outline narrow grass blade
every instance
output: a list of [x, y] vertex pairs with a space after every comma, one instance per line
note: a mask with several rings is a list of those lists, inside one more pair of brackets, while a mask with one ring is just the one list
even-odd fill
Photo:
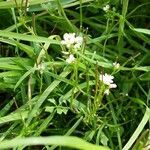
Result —
[[39, 136], [42, 132], [42, 131], [46, 129], [46, 128], [49, 124], [50, 122], [53, 118], [55, 114], [55, 111], [51, 113], [44, 121], [39, 127], [40, 128], [36, 131], [38, 132], [35, 132], [35, 136]]
[[[6, 9], [14, 7], [16, 7], [16, 4], [14, 0], [9, 0], [11, 1], [4, 1], [0, 2], [0, 9]], [[55, 1], [53, 0], [30, 0], [30, 5], [29, 3], [30, 6], [33, 5], [44, 3], [48, 2], [49, 1]], [[16, 0], [17, 3], [20, 7], [22, 2], [21, 0]]]
[[132, 29], [138, 32], [150, 35], [150, 30], [148, 29], [136, 28]]
[[138, 137], [142, 131], [144, 127], [149, 120], [150, 116], [150, 109], [148, 108], [147, 108], [142, 120], [141, 121], [137, 128], [127, 143], [123, 148], [122, 150], [129, 150]]
[[19, 112], [12, 113], [6, 116], [0, 118], [0, 124], [3, 124], [9, 122], [23, 119], [27, 118], [28, 114], [28, 111], [17, 111]]
[[14, 90], [21, 84], [23, 80], [29, 76], [30, 74], [34, 72], [36, 68], [32, 68], [28, 71], [22, 76], [21, 77], [17, 83], [16, 84], [14, 88]]
[[16, 122], [12, 124], [8, 130], [4, 133], [2, 135], [0, 138], [0, 142], [4, 140], [7, 136], [8, 135], [12, 132], [12, 131], [19, 123], [20, 122]]
[[9, 102], [1, 109], [0, 113], [0, 117], [2, 117], [9, 111], [12, 106], [14, 102], [13, 100], [9, 100]]
[[51, 38], [41, 37], [43, 36], [29, 35], [25, 35], [20, 33], [16, 33], [7, 31], [4, 31], [0, 30], [0, 35], [1, 37], [5, 37], [14, 39], [18, 39], [26, 41], [37, 42], [45, 43], [48, 42], [52, 44], [60, 44], [58, 41], [50, 39]]
[[87, 150], [109, 150], [109, 148], [101, 146], [94, 145], [83, 140], [77, 137], [69, 136], [51, 136], [49, 137], [33, 137], [16, 139], [3, 141], [0, 144], [0, 149], [4, 149], [13, 148], [15, 147], [25, 145], [23, 146], [34, 145], [52, 145], [57, 144], [61, 146], [70, 147], [78, 149]]

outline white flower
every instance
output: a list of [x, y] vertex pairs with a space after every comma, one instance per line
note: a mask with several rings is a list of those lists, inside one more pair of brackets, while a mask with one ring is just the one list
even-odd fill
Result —
[[106, 73], [104, 75], [102, 74], [101, 73], [99, 77], [100, 81], [101, 81], [106, 85], [108, 86], [104, 93], [108, 95], [109, 95], [109, 91], [111, 88], [115, 88], [118, 86], [114, 83], [113, 82], [114, 76], [110, 75]]
[[83, 37], [79, 36], [75, 36], [75, 33], [65, 33], [63, 37], [64, 40], [61, 41], [61, 44], [66, 45], [66, 46], [69, 50], [70, 47], [73, 47], [75, 49], [79, 49], [81, 46], [83, 41]]
[[106, 12], [108, 12], [110, 8], [110, 5], [107, 5], [103, 7], [103, 10]]
[[81, 46], [80, 44], [75, 44], [74, 47], [75, 50], [79, 49]]
[[70, 54], [68, 58], [66, 60], [67, 64], [68, 62], [69, 64], [74, 62], [75, 60], [75, 59], [74, 55]]
[[27, 7], [26, 9], [27, 13], [29, 11], [29, 7]]
[[109, 88], [116, 88], [118, 86], [115, 84], [111, 84], [110, 83]]
[[114, 77], [110, 75], [109, 76], [106, 72], [103, 76], [102, 73], [99, 78], [104, 84], [109, 85], [112, 83], [113, 83], [113, 81]]
[[120, 64], [116, 62], [113, 63], [115, 69], [118, 69], [120, 66]]
[[75, 39], [75, 43], [78, 44], [80, 44], [81, 45], [83, 41], [83, 37], [79, 36], [78, 35]]
[[63, 35], [63, 39], [65, 39], [61, 41], [61, 45], [62, 44], [67, 46], [67, 48], [70, 48], [72, 44], [73, 45], [75, 42], [75, 33], [66, 33]]

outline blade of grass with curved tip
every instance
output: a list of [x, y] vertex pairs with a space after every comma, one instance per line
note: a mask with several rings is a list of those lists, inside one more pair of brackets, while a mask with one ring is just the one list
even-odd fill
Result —
[[19, 123], [20, 122], [14, 122], [6, 132], [2, 134], [2, 136], [0, 138], [0, 142], [4, 140], [5, 139], [7, 135], [9, 135], [12, 131]]
[[35, 137], [21, 138], [17, 138], [15, 139], [2, 141], [0, 144], [0, 149], [4, 149], [13, 148], [15, 147], [25, 145], [23, 146], [36, 145], [54, 145], [56, 144], [62, 146], [74, 148], [78, 149], [87, 150], [109, 150], [109, 148], [92, 144], [85, 141], [80, 138], [71, 136], [52, 136], [48, 137]]
[[24, 41], [39, 42], [44, 43], [48, 42], [52, 44], [60, 44], [58, 41], [54, 40], [53, 39], [54, 36], [52, 36], [52, 39], [50, 38], [40, 36], [32, 35], [25, 35], [20, 33], [16, 33], [7, 31], [4, 31], [0, 30], [0, 36], [3, 37], [15, 39], [19, 39]]
[[104, 62], [101, 62], [93, 60], [78, 52], [76, 53], [87, 61], [92, 64], [96, 64], [94, 65], [98, 64], [96, 65], [106, 68], [112, 68], [112, 64], [107, 62], [108, 63]]
[[14, 88], [14, 90], [21, 84], [23, 80], [29, 76], [30, 74], [35, 73], [33, 72], [37, 69], [35, 68], [36, 67], [32, 68], [29, 70], [22, 76], [21, 77], [17, 83], [16, 84]]
[[9, 102], [1, 109], [0, 113], [0, 117], [2, 117], [9, 111], [12, 106], [14, 102], [13, 100], [9, 100]]
[[39, 136], [42, 132], [42, 131], [46, 129], [46, 128], [49, 124], [51, 120], [52, 120], [54, 116], [56, 111], [53, 111], [44, 121], [39, 127], [37, 131], [37, 133], [36, 131], [34, 135], [37, 136]]
[[0, 41], [4, 43], [10, 44], [11, 45], [16, 46], [26, 53], [28, 54], [28, 56], [32, 58], [34, 55], [35, 57], [34, 50], [32, 47], [25, 44], [20, 43], [11, 39], [8, 39], [0, 38]]
[[147, 122], [149, 121], [150, 117], [150, 109], [148, 108], [147, 108], [142, 120], [141, 121], [137, 128], [129, 140], [123, 148], [122, 150], [129, 150], [138, 137], [142, 131]]
[[15, 112], [8, 115], [0, 118], [0, 124], [3, 124], [9, 122], [23, 119], [27, 118], [29, 112], [27, 111], [17, 111], [19, 112]]
[[65, 78], [61, 77], [60, 76], [60, 75], [55, 74], [51, 72], [46, 71], [47, 74], [52, 77], [58, 80], [60, 80], [68, 84], [73, 85], [73, 83], [69, 80]]
[[133, 29], [133, 30], [138, 32], [150, 35], [150, 30], [148, 29], [136, 28]]
[[[16, 2], [15, 1], [13, 0], [9, 0], [11, 1], [4, 1], [0, 2], [0, 9], [5, 9], [12, 8], [16, 7], [16, 4], [17, 3], [18, 6], [20, 7], [22, 3], [22, 1], [20, 0], [16, 0]], [[53, 0], [30, 0], [29, 4], [30, 6], [33, 5], [44, 3], [46, 3], [50, 1], [55, 1]]]
[[13, 60], [16, 60], [18, 58], [7, 57], [3, 57], [1, 58], [0, 59], [0, 70], [4, 69], [5, 70], [14, 70], [12, 71], [17, 70], [23, 70], [23, 69], [14, 63]]

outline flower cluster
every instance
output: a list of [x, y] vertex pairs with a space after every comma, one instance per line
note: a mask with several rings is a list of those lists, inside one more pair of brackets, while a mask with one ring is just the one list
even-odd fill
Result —
[[108, 95], [109, 95], [110, 91], [111, 88], [115, 88], [118, 86], [113, 82], [114, 76], [110, 75], [106, 73], [103, 75], [104, 74], [100, 74], [99, 79], [101, 81], [106, 85], [107, 85], [107, 88], [104, 93]]
[[61, 44], [66, 46], [68, 50], [68, 52], [62, 52], [66, 55], [69, 55], [67, 59], [66, 60], [67, 63], [71, 63], [75, 62], [74, 52], [79, 49], [81, 48], [83, 41], [83, 37], [81, 36], [76, 36], [76, 34], [74, 33], [65, 33], [63, 36], [63, 41], [62, 39]]
[[63, 36], [63, 41], [62, 39], [61, 44], [66, 45], [66, 46], [69, 50], [70, 48], [79, 49], [81, 46], [83, 42], [83, 37], [79, 36], [76, 36], [75, 33], [65, 33]]

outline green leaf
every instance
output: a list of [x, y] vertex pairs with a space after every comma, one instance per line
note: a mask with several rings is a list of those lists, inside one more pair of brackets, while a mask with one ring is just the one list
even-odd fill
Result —
[[63, 109], [61, 107], [57, 107], [56, 110], [58, 114], [62, 114], [63, 113]]
[[14, 90], [22, 83], [25, 78], [26, 78], [32, 73], [36, 70], [35, 66], [34, 68], [32, 68], [29, 70], [22, 76], [21, 77], [17, 83], [16, 84], [14, 88]]
[[54, 98], [50, 98], [50, 99], [47, 100], [55, 105], [56, 105], [56, 102]]
[[51, 136], [49, 137], [35, 137], [21, 138], [17, 138], [10, 140], [5, 140], [1, 142], [0, 143], [0, 149], [16, 148], [16, 147], [24, 145], [24, 146], [33, 145], [58, 145], [62, 146], [69, 147], [77, 149], [88, 150], [109, 150], [109, 148], [92, 144], [85, 141], [80, 138], [71, 136]]
[[45, 119], [44, 120], [37, 130], [37, 133], [36, 131], [34, 135], [36, 136], [39, 136], [42, 132], [43, 131], [49, 126], [50, 122], [53, 118], [55, 114], [56, 111], [54, 111]]
[[0, 117], [4, 116], [10, 109], [12, 106], [14, 102], [14, 100], [10, 100], [1, 110], [0, 113]]
[[0, 69], [9, 70], [14, 70], [12, 71], [16, 70], [20, 71], [21, 70], [25, 70], [25, 68], [32, 68], [28, 66], [32, 65], [32, 63], [31, 59], [20, 57], [3, 57], [1, 58], [0, 59]]
[[87, 132], [86, 131], [84, 139], [88, 140], [86, 141], [91, 141], [93, 138], [96, 132], [95, 130], [91, 130]]
[[140, 134], [144, 128], [147, 122], [149, 121], [150, 117], [150, 109], [148, 108], [147, 108], [145, 113], [141, 121], [133, 134], [130, 138], [129, 140], [123, 148], [122, 150], [129, 150], [133, 144], [137, 139]]
[[138, 32], [150, 35], [150, 30], [148, 29], [137, 28], [133, 28], [133, 30]]
[[67, 107], [63, 107], [63, 113], [66, 115], [68, 111], [68, 108]]
[[0, 41], [4, 43], [8, 43], [7, 44], [15, 46], [19, 48], [26, 53], [27, 53], [28, 56], [32, 58], [34, 55], [35, 57], [34, 49], [32, 47], [25, 44], [20, 43], [17, 41], [10, 39], [8, 39], [0, 38]]
[[10, 78], [15, 77], [21, 76], [21, 72], [17, 71], [7, 71], [5, 72], [1, 72], [0, 74], [0, 78], [8, 77], [12, 77]]
[[98, 61], [94, 60], [93, 60], [82, 54], [78, 52], [77, 53], [78, 55], [83, 58], [90, 63], [96, 65], [97, 64], [99, 66], [106, 68], [112, 68], [113, 66], [111, 63], [107, 62], [102, 62], [104, 61], [101, 62], [97, 60]]
[[131, 68], [134, 70], [138, 70], [148, 72], [150, 71], [150, 66], [139, 66], [141, 67], [137, 67]]
[[28, 114], [28, 111], [18, 111], [13, 113], [12, 113], [6, 116], [0, 118], [0, 124], [2, 124], [13, 121], [20, 120], [27, 118]]
[[63, 114], [61, 113], [67, 114], [68, 110], [68, 108], [66, 107], [65, 107], [60, 106], [56, 107], [56, 110], [58, 114]]
[[46, 106], [45, 111], [48, 112], [52, 113], [54, 111], [55, 107], [53, 106]]
[[34, 53], [34, 49], [30, 46], [20, 43], [16, 41], [15, 42], [17, 47], [24, 51], [26, 54], [27, 52], [27, 55], [31, 58], [32, 58], [37, 54]]
[[105, 136], [104, 132], [101, 132], [101, 137], [100, 135], [101, 140], [100, 140], [103, 145], [106, 146], [108, 145], [108, 139], [106, 135]]
[[58, 45], [61, 43], [59, 41], [53, 40], [54, 36], [52, 36], [48, 38], [34, 35], [27, 35], [19, 33], [12, 32], [6, 31], [2, 30], [4, 31], [0, 30], [0, 36], [3, 37], [15, 39], [18, 39], [26, 41], [37, 42], [46, 43], [47, 42], [53, 44], [57, 44]]
[[145, 73], [141, 75], [140, 75], [139, 79], [143, 81], [150, 81], [150, 72], [147, 72]]
[[[20, 0], [15, 0], [17, 1], [11, 0], [9, 1], [8, 1], [4, 2], [6, 1], [0, 2], [0, 9], [6, 9], [16, 7], [16, 1], [17, 3], [17, 5], [21, 7], [22, 1]], [[49, 1], [54, 1], [52, 0], [30, 0], [29, 6], [30, 4], [30, 6], [33, 5], [44, 3], [48, 2]]]
[[0, 142], [4, 140], [6, 137], [12, 133], [14, 128], [20, 123], [18, 122], [14, 122], [6, 132], [2, 134], [2, 136], [0, 138]]
[[140, 104], [138, 105], [146, 106], [146, 105], [143, 100], [142, 100], [139, 98], [133, 98], [135, 97], [131, 98], [133, 97], [129, 98], [136, 103]]
[[9, 70], [24, 70], [22, 68], [14, 64], [9, 64], [9, 62], [3, 62], [1, 63], [0, 61], [0, 69]]

